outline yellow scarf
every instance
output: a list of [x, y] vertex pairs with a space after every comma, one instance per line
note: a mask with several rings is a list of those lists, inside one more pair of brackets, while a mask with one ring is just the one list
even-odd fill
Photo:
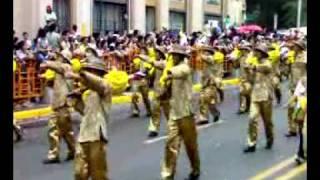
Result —
[[166, 65], [161, 77], [160, 78], [160, 86], [164, 87], [165, 85], [165, 81], [167, 77], [168, 73], [168, 69], [169, 70], [174, 66], [173, 61], [172, 55], [165, 55], [167, 56], [167, 60]]
[[214, 63], [215, 62], [217, 63], [220, 64], [224, 62], [224, 54], [219, 51], [216, 51], [213, 56]]

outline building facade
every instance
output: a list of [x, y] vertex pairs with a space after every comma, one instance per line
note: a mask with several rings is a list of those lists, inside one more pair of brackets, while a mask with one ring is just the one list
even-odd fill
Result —
[[[226, 1], [246, 1], [244, 0], [157, 0], [14, 0], [14, 29], [19, 36], [23, 31], [29, 32], [34, 37], [40, 27], [43, 27], [45, 23], [44, 18], [46, 11], [46, 6], [50, 4], [57, 15], [60, 29], [66, 29], [70, 28], [72, 24], [76, 24], [79, 30], [82, 35], [88, 35], [94, 32], [117, 31], [121, 31], [133, 29], [138, 29], [144, 32], [161, 30], [163, 28], [181, 30], [188, 32], [199, 31], [203, 30], [204, 24], [210, 20], [215, 20], [222, 21], [222, 14], [229, 14], [233, 15], [235, 6], [230, 4], [235, 3], [226, 3]], [[242, 19], [235, 14], [234, 19]], [[225, 10], [224, 7], [230, 8], [230, 10]]]

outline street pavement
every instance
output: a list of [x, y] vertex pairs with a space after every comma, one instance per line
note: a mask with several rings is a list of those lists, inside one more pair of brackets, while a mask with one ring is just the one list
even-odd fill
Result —
[[[234, 87], [226, 88], [225, 95], [225, 101], [220, 106], [222, 123], [205, 125], [207, 126], [198, 127], [198, 139], [201, 162], [201, 180], [244, 180], [260, 176], [260, 179], [274, 179], [281, 176], [289, 177], [286, 174], [297, 168], [293, 160], [285, 161], [294, 155], [297, 150], [298, 142], [298, 138], [287, 138], [283, 136], [287, 129], [287, 125], [286, 110], [277, 105], [274, 105], [273, 118], [275, 134], [275, 143], [272, 150], [265, 150], [265, 136], [261, 120], [260, 124], [257, 149], [255, 153], [251, 154], [244, 154], [242, 151], [245, 146], [247, 133], [248, 119], [247, 115], [240, 116], [236, 114], [238, 107], [238, 88]], [[148, 140], [147, 135], [148, 118], [144, 116], [146, 111], [142, 111], [140, 118], [129, 118], [130, 114], [130, 108], [129, 104], [112, 106], [111, 120], [109, 128], [110, 142], [107, 149], [107, 153], [109, 168], [109, 175], [112, 180], [160, 180], [160, 166], [164, 151], [165, 139], [165, 121], [162, 121], [160, 134], [158, 138]], [[14, 180], [69, 180], [73, 179], [73, 162], [62, 162], [61, 164], [49, 165], [43, 165], [41, 162], [46, 156], [48, 146], [47, 133], [47, 128], [43, 123], [37, 126], [25, 128], [25, 134], [24, 141], [14, 144]], [[189, 173], [189, 163], [183, 147], [182, 145], [177, 165], [176, 180], [183, 180]], [[306, 180], [306, 171], [302, 171], [291, 179], [300, 180]], [[79, 115], [73, 114], [75, 120], [74, 129], [77, 135], [79, 126]], [[61, 154], [62, 161], [66, 155], [66, 145], [62, 143]], [[195, 95], [193, 103], [197, 103], [198, 95]], [[282, 92], [288, 92], [283, 88]], [[283, 102], [287, 99], [285, 96]], [[141, 109], [144, 109], [141, 103]]]

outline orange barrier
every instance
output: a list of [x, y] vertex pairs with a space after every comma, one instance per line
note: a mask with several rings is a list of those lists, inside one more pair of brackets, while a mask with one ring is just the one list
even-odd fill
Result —
[[32, 98], [37, 97], [39, 97], [43, 95], [43, 82], [39, 77], [39, 72], [37, 68], [37, 63], [35, 60], [31, 59], [27, 59], [25, 64], [23, 64], [17, 63], [17, 67], [16, 71], [13, 76], [13, 97], [15, 102], [22, 101]]
[[[44, 85], [44, 81], [38, 77], [40, 73], [37, 67], [37, 62], [32, 59], [27, 59], [25, 65], [20, 65], [22, 64], [17, 63], [17, 69], [15, 73], [13, 78], [14, 100], [15, 102], [19, 101], [23, 101], [32, 98], [37, 97], [41, 97], [43, 94]], [[126, 55], [122, 57], [118, 57], [115, 53], [106, 53], [103, 55], [103, 59], [105, 62], [107, 67], [107, 71], [109, 71], [113, 68], [117, 68], [119, 70], [124, 71], [130, 74], [134, 73], [134, 67], [132, 61], [134, 57], [138, 52], [135, 48]], [[190, 65], [193, 70], [202, 70], [204, 65], [200, 57], [199, 50], [193, 50], [191, 54], [191, 58], [189, 62]], [[230, 73], [233, 69], [232, 62], [228, 60], [224, 60], [224, 67], [225, 73]]]

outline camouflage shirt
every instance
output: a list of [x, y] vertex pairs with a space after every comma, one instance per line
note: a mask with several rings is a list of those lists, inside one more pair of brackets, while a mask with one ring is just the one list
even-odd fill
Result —
[[111, 105], [112, 96], [111, 91], [111, 87], [101, 78], [91, 73], [87, 72], [83, 72], [82, 75], [81, 83], [85, 85], [85, 86], [89, 88], [88, 94], [86, 98], [78, 99], [78, 103], [82, 103], [81, 104], [82, 109], [76, 109], [83, 115], [80, 126], [80, 130], [78, 140], [80, 143], [97, 141], [102, 139], [108, 141], [108, 137], [107, 128], [109, 117]]
[[252, 101], [254, 102], [258, 102], [263, 101], [272, 100], [273, 96], [273, 90], [271, 78], [270, 76], [272, 72], [272, 66], [270, 62], [266, 59], [261, 63], [256, 66], [256, 70], [254, 73], [254, 81], [252, 93]]
[[170, 99], [170, 114], [169, 116], [171, 120], [178, 120], [187, 116], [189, 116], [193, 114], [193, 109], [191, 104], [192, 98], [192, 78], [191, 69], [186, 62], [182, 62], [179, 64], [171, 68], [172, 78], [171, 95], [172, 95]]
[[68, 64], [56, 61], [48, 61], [47, 64], [48, 64], [48, 68], [56, 72], [54, 80], [53, 91], [53, 95], [52, 108], [55, 109], [63, 107], [67, 105], [67, 95], [72, 89], [72, 82], [71, 80], [67, 80], [64, 75], [65, 72], [71, 69], [71, 66]]

